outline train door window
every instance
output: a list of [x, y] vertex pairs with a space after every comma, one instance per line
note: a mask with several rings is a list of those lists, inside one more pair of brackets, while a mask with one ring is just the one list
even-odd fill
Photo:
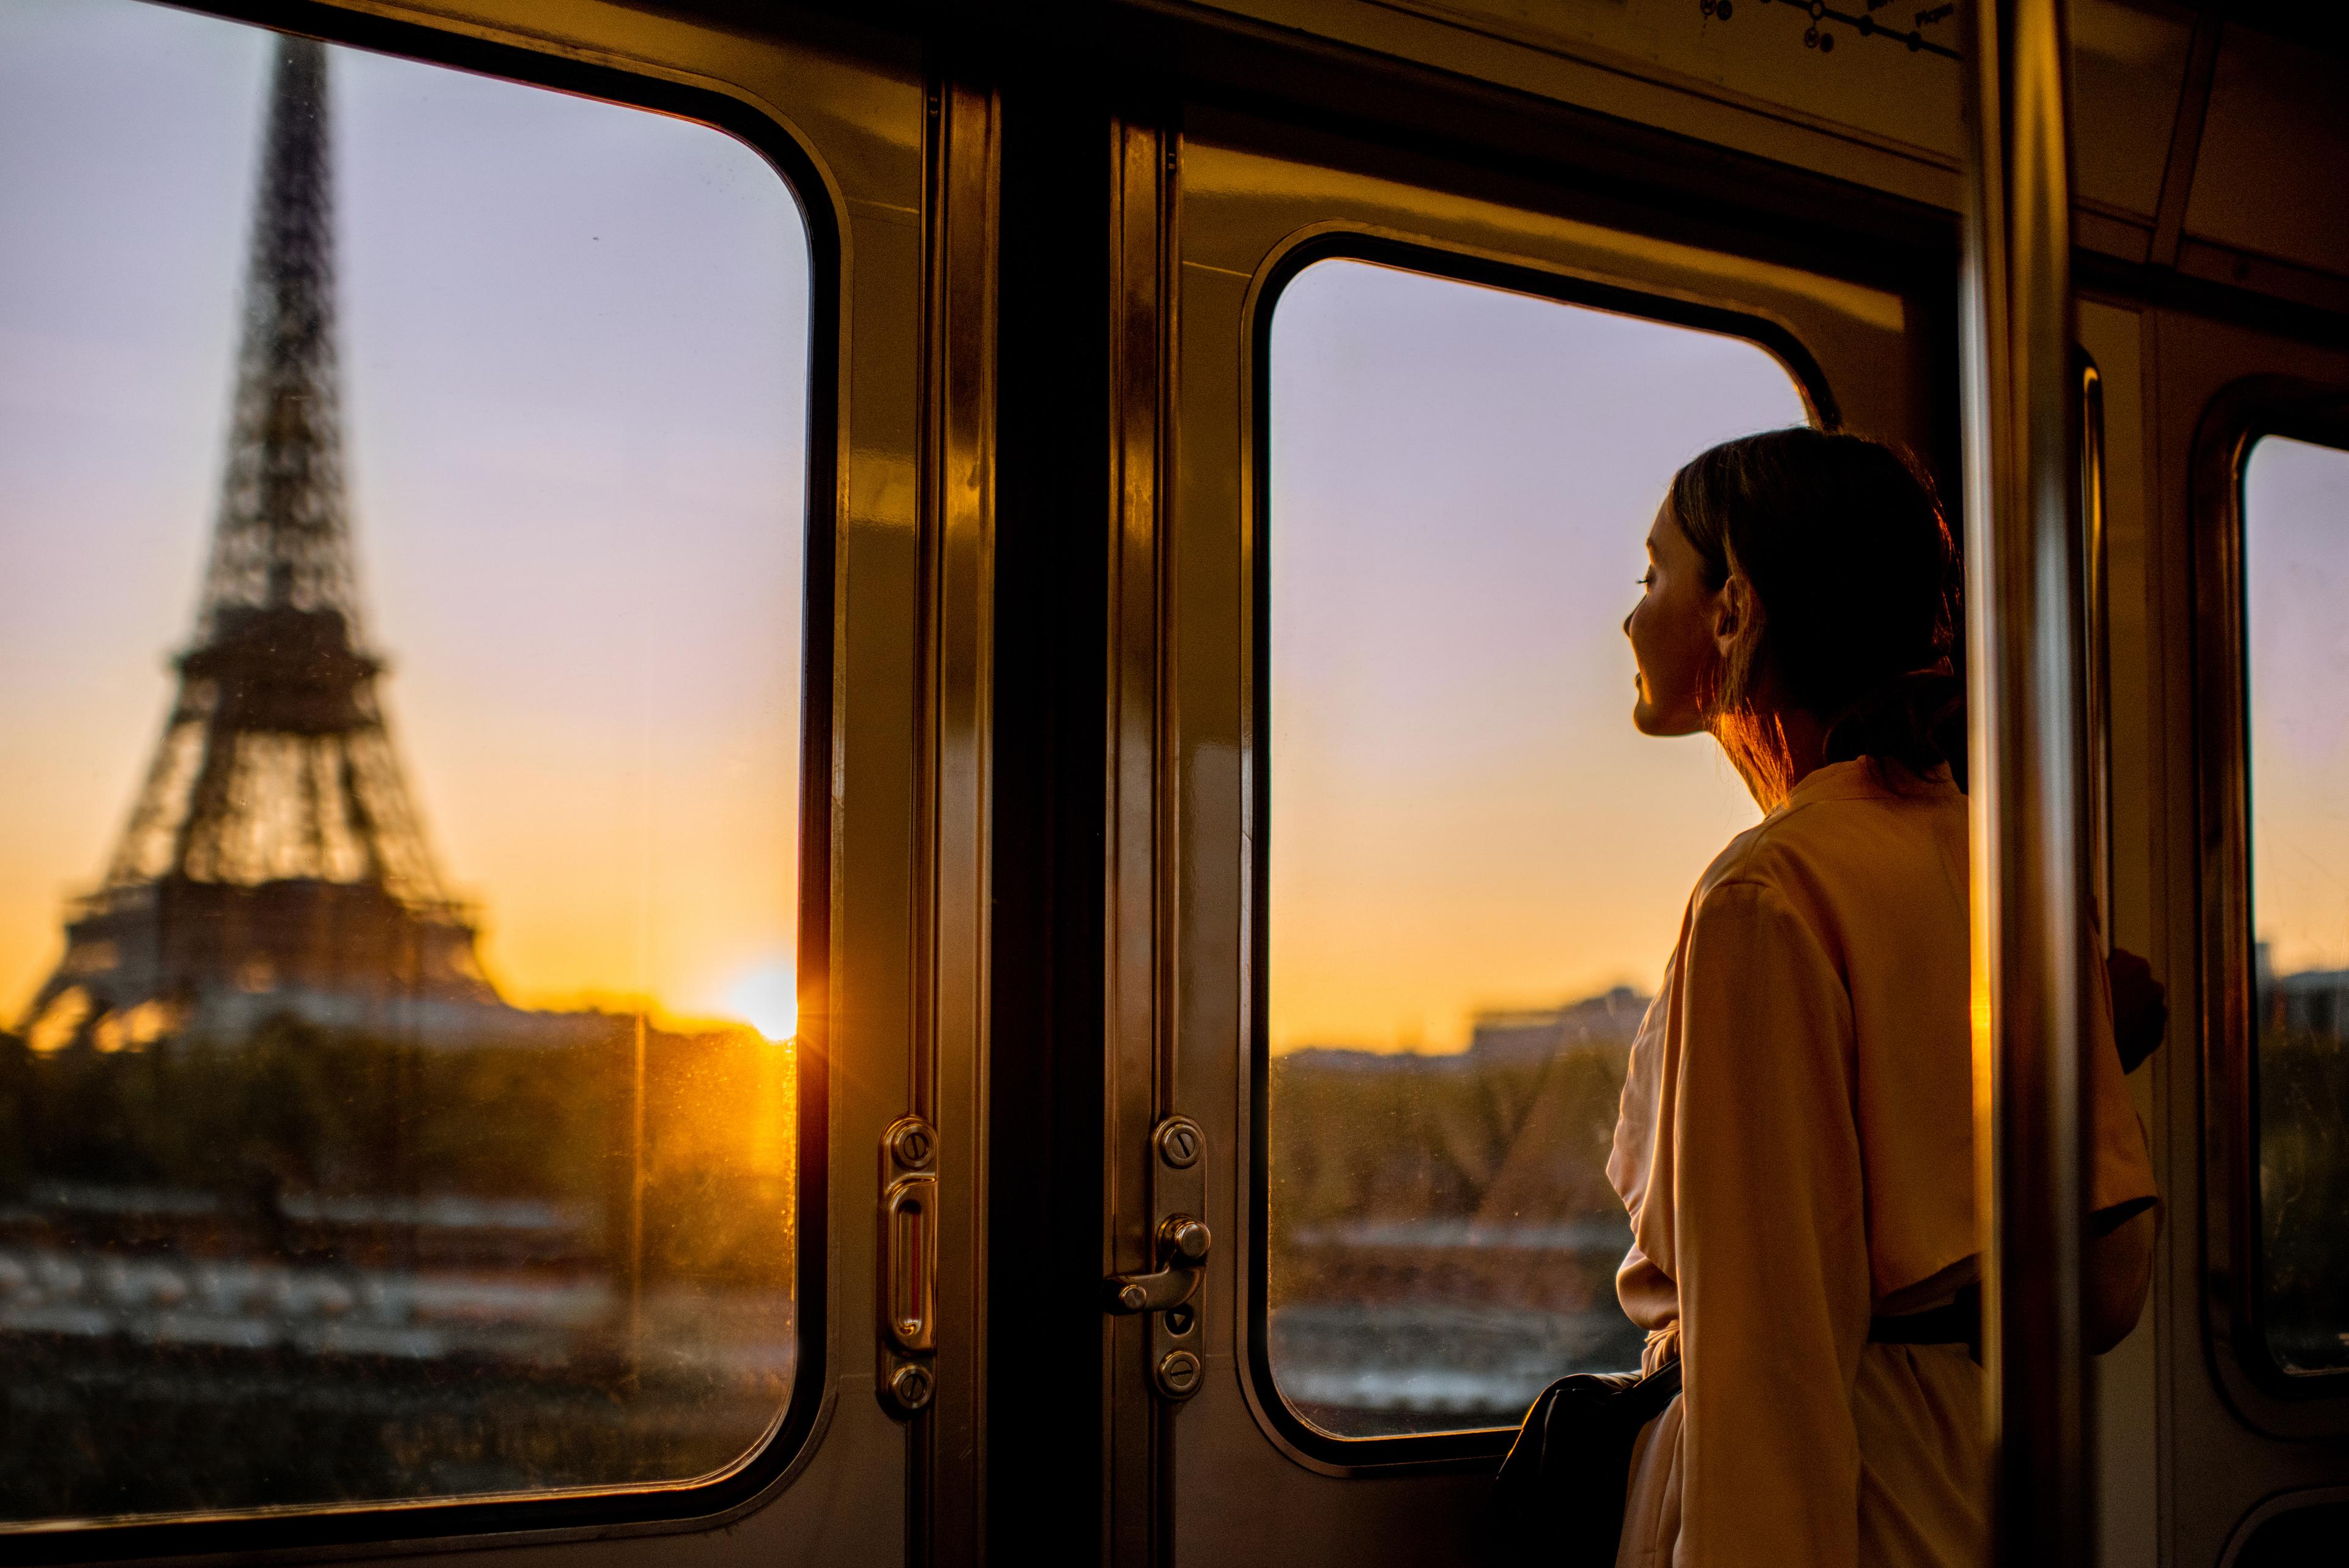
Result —
[[1803, 395], [1778, 358], [1733, 337], [1348, 258], [1309, 265], [1278, 296], [1269, 336], [1268, 551], [1267, 1357], [1279, 1392], [1304, 1420], [1334, 1438], [1365, 1438], [1513, 1425], [1542, 1386], [1568, 1371], [1634, 1367], [1640, 1340], [1613, 1295], [1630, 1228], [1604, 1172], [1628, 1052], [1695, 879], [1724, 841], [1756, 819], [1753, 800], [1708, 740], [1643, 740], [1630, 723], [1633, 663], [1621, 625], [1639, 592], [1645, 534], [1675, 467], [1714, 441], [1806, 420]]
[[2349, 635], [2340, 607], [2349, 600], [2349, 451], [2271, 435], [2251, 446], [2242, 469], [2255, 1033], [2254, 1062], [2260, 1316], [2271, 1357], [2289, 1376], [2349, 1373], [2349, 1245], [2340, 1218], [2349, 1208]]
[[793, 192], [745, 142], [693, 121], [144, 5], [106, 0], [0, 11], [0, 1524], [16, 1526], [675, 1484], [729, 1471], [777, 1428], [798, 1373], [794, 991], [811, 240]]

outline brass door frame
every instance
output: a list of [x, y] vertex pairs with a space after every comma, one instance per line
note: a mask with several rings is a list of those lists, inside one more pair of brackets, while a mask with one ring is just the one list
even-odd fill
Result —
[[[1137, 104], [1109, 121], [1110, 398], [1107, 722], [1103, 1009], [1104, 1276], [1153, 1270], [1164, 1180], [1152, 1147], [1151, 1129], [1183, 1110], [1174, 1044], [1185, 1002], [1174, 968], [1173, 895], [1180, 850], [1172, 760], [1176, 650], [1167, 641], [1174, 588], [1165, 555], [1174, 480], [1177, 306], [1172, 248], [1179, 233], [1181, 135], [1164, 114]], [[1165, 1538], [1176, 1410], [1163, 1404], [1152, 1368], [1167, 1352], [1162, 1313], [1102, 1317], [1104, 1560], [1123, 1563], [1165, 1562], [1172, 1545]]]
[[908, 1425], [907, 1563], [949, 1567], [983, 1561], [986, 1486], [987, 1258], [994, 562], [997, 219], [999, 139], [993, 92], [935, 68], [926, 90], [924, 157], [919, 579], [920, 668], [916, 674], [916, 810], [922, 826], [916, 846], [908, 1113], [936, 1129], [939, 1235], [934, 1293], [939, 1307], [932, 1395], [917, 1408], [894, 1399], [885, 1373], [881, 1397]]

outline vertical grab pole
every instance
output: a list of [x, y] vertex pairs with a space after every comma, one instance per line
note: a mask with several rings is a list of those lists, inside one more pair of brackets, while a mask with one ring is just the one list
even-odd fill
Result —
[[2066, 50], [2062, 0], [1980, 0], [1971, 6], [1966, 98], [1971, 156], [1963, 325], [1966, 556], [1969, 588], [1975, 1068], [1995, 1563], [2076, 1564], [2093, 1561], [2092, 1435], [2079, 1313], [2084, 1196], [2083, 1011], [2096, 994], [2084, 981], [2087, 841], [2081, 598], [2069, 223]]

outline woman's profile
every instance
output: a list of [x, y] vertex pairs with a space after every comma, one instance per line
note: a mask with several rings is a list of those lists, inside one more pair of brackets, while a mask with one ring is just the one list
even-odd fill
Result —
[[[1714, 736], [1765, 815], [1710, 865], [1692, 892], [1665, 976], [1633, 1049], [1608, 1172], [1631, 1216], [1633, 1242], [1617, 1278], [1621, 1306], [1646, 1334], [1645, 1370], [1680, 1361], [1682, 1393], [1641, 1432], [1633, 1459], [1618, 1563], [1893, 1568], [1978, 1563], [1986, 1536], [1969, 985], [1968, 830], [1961, 681], [1953, 670], [1959, 580], [1951, 535], [1930, 488], [1895, 450], [1855, 435], [1795, 428], [1745, 438], [1705, 452], [1677, 473], [1649, 535], [1644, 596], [1624, 624], [1638, 662], [1635, 723], [1645, 734]], [[2142, 1127], [2128, 1104], [2115, 1048], [2092, 1041], [2088, 1338], [2101, 1350], [2134, 1325], [2149, 1280], [2155, 1189]]]

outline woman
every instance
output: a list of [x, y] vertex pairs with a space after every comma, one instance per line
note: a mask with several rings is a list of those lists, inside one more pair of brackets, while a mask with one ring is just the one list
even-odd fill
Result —
[[[1631, 1216], [1634, 1241], [1617, 1278], [1622, 1307], [1648, 1334], [1645, 1369], [1681, 1360], [1683, 1393], [1640, 1434], [1618, 1564], [1827, 1568], [1978, 1563], [1986, 1524], [1981, 1370], [1970, 1348], [1978, 1269], [1971, 1113], [1967, 824], [1961, 683], [1952, 672], [1957, 575], [1950, 535], [1931, 493], [1896, 452], [1854, 435], [1795, 429], [1745, 438], [1704, 452], [1678, 473], [1651, 530], [1645, 595], [1625, 623], [1639, 666], [1635, 725], [1648, 735], [1713, 734], [1765, 815], [1719, 856], [1696, 885], [1661, 988], [1634, 1046], [1609, 1171]], [[2155, 1185], [2110, 1042], [2094, 1043], [2090, 1335], [2104, 1348], [2134, 1325], [2149, 1277]]]

